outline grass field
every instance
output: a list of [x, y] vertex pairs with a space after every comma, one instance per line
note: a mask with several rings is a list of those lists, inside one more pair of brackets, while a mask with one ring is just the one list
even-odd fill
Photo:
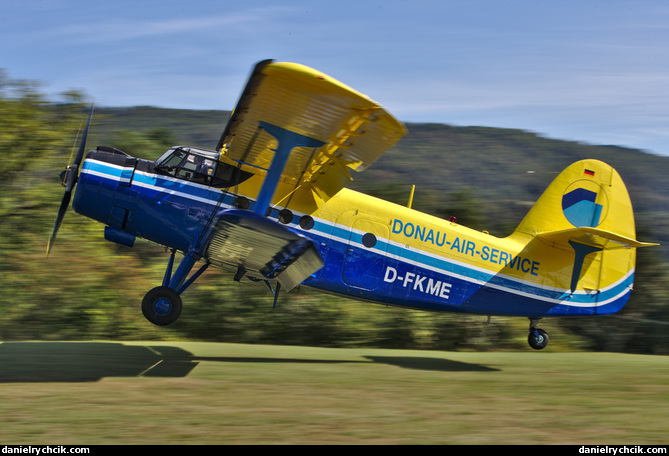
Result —
[[669, 440], [669, 358], [605, 353], [509, 352], [469, 353], [366, 349], [335, 349], [203, 343], [154, 342], [17, 342], [0, 344], [0, 441], [4, 444], [473, 444], [667, 444]]

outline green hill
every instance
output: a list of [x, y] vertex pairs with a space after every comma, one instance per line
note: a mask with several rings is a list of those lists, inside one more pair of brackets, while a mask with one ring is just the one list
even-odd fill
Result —
[[[303, 289], [282, 297], [274, 310], [271, 296], [263, 284], [239, 284], [223, 271], [211, 267], [188, 292], [182, 318], [168, 328], [157, 328], [145, 321], [138, 307], [144, 293], [162, 282], [168, 255], [163, 249], [143, 241], [129, 249], [103, 240], [101, 225], [70, 212], [66, 217], [48, 261], [45, 257], [46, 243], [63, 193], [56, 176], [67, 164], [80, 122], [86, 119], [80, 103], [50, 105], [31, 92], [17, 98], [0, 97], [0, 143], [3, 147], [0, 211], [0, 310], [0, 340], [204, 340], [209, 341], [340, 347], [376, 347], [462, 350], [526, 350], [527, 320], [495, 318], [489, 323], [477, 316], [419, 312], [372, 305]], [[527, 131], [476, 127], [459, 127], [437, 124], [409, 124], [409, 133], [366, 172], [356, 175], [350, 187], [406, 205], [412, 183], [417, 185], [413, 208], [444, 217], [457, 216], [458, 223], [504, 236], [512, 230], [556, 174], [573, 161], [587, 157], [601, 158], [617, 168], [627, 183], [636, 209], [640, 240], [665, 242], [661, 249], [640, 249], [634, 294], [621, 315], [591, 319], [552, 319], [542, 324], [552, 335], [551, 350], [602, 350], [642, 353], [669, 353], [666, 325], [669, 320], [667, 249], [669, 244], [667, 158], [612, 146], [595, 146], [545, 138]], [[213, 149], [230, 115], [225, 111], [198, 111], [133, 107], [129, 108], [97, 108], [88, 148], [103, 144], [152, 160], [177, 143]]]
[[[485, 229], [499, 236], [508, 235], [555, 176], [572, 162], [585, 158], [597, 158], [614, 166], [626, 182], [635, 208], [640, 239], [662, 243], [665, 259], [669, 255], [669, 158], [623, 147], [595, 145], [546, 138], [528, 131], [482, 127], [459, 127], [441, 124], [407, 124], [409, 133], [364, 173], [355, 175], [349, 187], [406, 205], [412, 183], [417, 186], [414, 202], [414, 208], [439, 216], [457, 216], [460, 222], [477, 229]], [[213, 149], [230, 115], [229, 111], [198, 111], [142, 107], [97, 109], [97, 121], [90, 144], [104, 144], [122, 148], [120, 131], [150, 134], [161, 133], [176, 143]], [[141, 154], [136, 150], [126, 150], [132, 154]], [[476, 213], [468, 205], [476, 205]]]
[[639, 234], [664, 243], [669, 239], [669, 158], [653, 155], [637, 150], [612, 146], [598, 146], [546, 138], [527, 131], [480, 127], [458, 127], [436, 124], [408, 124], [409, 134], [352, 185], [363, 190], [368, 189], [380, 182], [394, 182], [401, 185], [417, 184], [417, 204], [421, 205], [421, 195], [425, 195], [422, 210], [444, 214], [448, 201], [444, 196], [464, 189], [479, 203], [483, 213], [483, 222], [491, 225], [473, 228], [487, 228], [499, 235], [508, 235], [555, 176], [571, 163], [586, 158], [600, 159], [614, 166], [626, 182], [636, 211]]

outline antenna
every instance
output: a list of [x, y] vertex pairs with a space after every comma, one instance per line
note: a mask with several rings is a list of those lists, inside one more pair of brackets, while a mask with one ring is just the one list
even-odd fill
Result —
[[412, 186], [409, 198], [407, 205], [408, 208], [412, 208], [413, 199], [414, 197], [415, 185], [412, 185]]

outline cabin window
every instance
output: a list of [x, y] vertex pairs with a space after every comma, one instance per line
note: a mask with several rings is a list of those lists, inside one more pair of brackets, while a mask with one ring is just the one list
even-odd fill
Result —
[[309, 215], [305, 215], [300, 218], [299, 223], [300, 227], [305, 230], [310, 230], [314, 227], [315, 223], [313, 218]]
[[280, 210], [277, 216], [278, 220], [283, 224], [288, 224], [292, 222], [293, 218], [293, 212], [288, 209], [284, 209]]
[[362, 238], [362, 242], [365, 247], [370, 248], [374, 247], [376, 244], [377, 240], [376, 236], [372, 233], [365, 233]]
[[214, 175], [212, 185], [216, 187], [229, 187], [240, 184], [248, 179], [253, 175], [251, 173], [244, 171], [235, 166], [225, 163], [218, 162], [218, 166]]

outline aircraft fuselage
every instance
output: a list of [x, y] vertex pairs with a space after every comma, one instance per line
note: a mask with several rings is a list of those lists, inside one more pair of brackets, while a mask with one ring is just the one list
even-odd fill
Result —
[[[500, 238], [344, 188], [327, 201], [318, 202], [306, 191], [293, 193], [291, 199], [272, 203], [268, 218], [313, 241], [325, 265], [302, 282], [306, 286], [363, 300], [419, 309], [464, 312], [488, 315], [511, 315], [537, 318], [545, 316], [606, 314], [618, 311], [629, 298], [634, 273], [623, 274], [610, 286], [600, 289], [600, 264], [590, 261], [581, 281], [596, 292], [569, 290], [567, 282], [574, 256], [546, 255], [546, 245], [529, 236]], [[259, 184], [253, 177], [229, 187], [214, 187], [212, 181], [200, 184], [194, 175], [182, 175], [156, 170], [156, 163], [134, 158], [119, 151], [90, 151], [83, 164], [73, 203], [76, 212], [106, 224], [106, 239], [130, 246], [139, 237], [184, 253], [198, 251], [217, 213], [254, 204], [251, 196]]]

